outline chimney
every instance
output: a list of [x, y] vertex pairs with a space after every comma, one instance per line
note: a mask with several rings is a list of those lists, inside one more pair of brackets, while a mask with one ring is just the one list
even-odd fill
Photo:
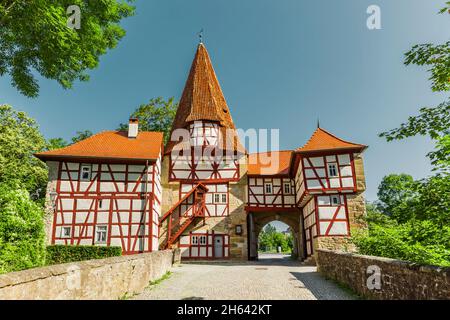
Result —
[[130, 118], [129, 121], [128, 134], [128, 138], [137, 138], [138, 132], [138, 119], [136, 118]]

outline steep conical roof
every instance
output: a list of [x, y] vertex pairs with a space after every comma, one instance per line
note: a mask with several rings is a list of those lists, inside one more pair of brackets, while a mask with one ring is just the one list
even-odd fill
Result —
[[[187, 128], [190, 123], [202, 120], [216, 122], [220, 125], [223, 136], [227, 136], [225, 133], [227, 129], [235, 130], [235, 127], [227, 104], [210, 59], [209, 55], [204, 45], [200, 42], [191, 67], [190, 72], [184, 88], [177, 112], [172, 126], [172, 130], [183, 128]], [[166, 152], [170, 152], [177, 143], [170, 140], [166, 148]]]
[[350, 150], [361, 151], [368, 147], [367, 146], [346, 141], [337, 137], [334, 135], [319, 127], [316, 130], [311, 137], [303, 147], [296, 149], [296, 152], [301, 153], [305, 153], [321, 151], [342, 150]]

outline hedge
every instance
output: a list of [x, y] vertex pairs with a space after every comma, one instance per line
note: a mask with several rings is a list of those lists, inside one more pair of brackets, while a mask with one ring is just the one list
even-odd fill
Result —
[[112, 246], [108, 247], [100, 246], [85, 246], [63, 245], [51, 245], [46, 247], [46, 264], [48, 265], [57, 264], [80, 261], [94, 259], [100, 259], [109, 257], [120, 256], [122, 255], [122, 251], [121, 247]]

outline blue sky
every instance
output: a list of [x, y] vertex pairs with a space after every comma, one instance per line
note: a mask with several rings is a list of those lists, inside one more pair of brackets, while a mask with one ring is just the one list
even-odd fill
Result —
[[[385, 174], [406, 172], [419, 179], [431, 173], [425, 154], [433, 148], [429, 139], [419, 137], [389, 144], [376, 136], [383, 130], [393, 128], [418, 111], [419, 107], [436, 105], [445, 99], [444, 94], [432, 93], [425, 68], [403, 66], [403, 54], [415, 43], [433, 42], [438, 43], [448, 40], [450, 27], [448, 16], [436, 14], [445, 1], [415, 0], [309, 0], [232, 0], [222, 1], [200, 0], [137, 0], [136, 15], [125, 20], [123, 24], [128, 33], [118, 47], [102, 57], [99, 68], [90, 72], [91, 80], [86, 83], [75, 83], [73, 90], [64, 90], [54, 81], [39, 78], [41, 89], [39, 99], [30, 99], [20, 95], [11, 85], [8, 77], [0, 78], [0, 103], [8, 103], [36, 118], [45, 136], [70, 138], [79, 130], [97, 131], [116, 128], [120, 122], [126, 122], [130, 113], [140, 104], [158, 96], [179, 98], [198, 42], [197, 32], [204, 27], [204, 40], [212, 59], [236, 125], [241, 128], [280, 128], [281, 149], [295, 148], [304, 144], [315, 129], [318, 117], [322, 127], [343, 138], [371, 146], [364, 155], [368, 186], [367, 198], [374, 201], [378, 184]], [[373, 3], [381, 7], [382, 30], [369, 31], [366, 26], [366, 8]]]

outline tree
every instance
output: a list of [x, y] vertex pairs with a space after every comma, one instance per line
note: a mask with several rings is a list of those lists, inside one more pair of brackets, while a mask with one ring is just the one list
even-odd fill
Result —
[[72, 144], [79, 142], [88, 138], [92, 136], [94, 134], [89, 130], [86, 130], [82, 131], [77, 131], [75, 136], [71, 138]]
[[43, 265], [45, 260], [45, 253], [43, 215], [44, 215], [42, 207], [30, 199], [28, 191], [22, 188], [17, 181], [11, 181], [7, 182], [0, 182], [0, 273], [11, 272]]
[[[39, 85], [33, 73], [37, 73], [46, 78], [56, 80], [64, 89], [71, 88], [75, 80], [86, 81], [90, 78], [85, 70], [97, 68], [100, 56], [106, 53], [108, 49], [114, 48], [125, 34], [125, 30], [118, 25], [122, 19], [133, 15], [134, 7], [124, 1], [112, 0], [95, 1], [91, 0], [33, 0], [2, 0], [0, 4], [0, 76], [7, 74], [11, 76], [12, 85], [18, 89], [21, 93], [29, 97], [36, 97], [39, 92]], [[80, 29], [71, 28], [68, 23], [72, 14], [69, 7], [76, 5], [80, 10]]]
[[63, 148], [69, 144], [62, 138], [52, 138], [47, 141], [46, 149], [47, 151], [57, 149]]
[[400, 127], [380, 134], [380, 137], [385, 137], [387, 141], [399, 140], [418, 135], [427, 135], [436, 142], [435, 151], [428, 153], [428, 155], [435, 170], [448, 171], [450, 166], [450, 100], [447, 100], [436, 107], [428, 108], [421, 108], [418, 116], [409, 117], [408, 121], [400, 125]]
[[377, 207], [381, 212], [394, 218], [396, 221], [403, 222], [410, 219], [412, 212], [408, 208], [410, 204], [416, 197], [416, 193], [413, 186], [414, 180], [411, 175], [403, 174], [398, 175], [396, 174], [390, 174], [392, 175], [385, 176], [379, 186], [377, 195], [379, 200], [377, 203]]
[[25, 112], [15, 111], [10, 105], [0, 105], [0, 182], [20, 181], [22, 187], [32, 194], [34, 198], [44, 198], [47, 180], [47, 168], [45, 164], [32, 155], [45, 149], [46, 142], [39, 130], [38, 126], [34, 120], [27, 116]]
[[[153, 98], [146, 104], [141, 105], [132, 113], [130, 117], [137, 118], [139, 121], [140, 130], [145, 131], [158, 131], [164, 133], [164, 142], [167, 143], [170, 138], [171, 127], [178, 107], [178, 103], [174, 101], [173, 97], [166, 101], [161, 97]], [[118, 130], [128, 130], [128, 124], [121, 123]]]
[[[418, 135], [427, 135], [435, 141], [435, 151], [429, 153], [428, 156], [431, 160], [434, 170], [440, 170], [448, 173], [450, 164], [450, 101], [446, 101], [438, 106], [434, 107], [421, 108], [418, 116], [409, 117], [408, 121], [404, 123], [398, 128], [381, 133], [379, 137], [385, 137], [387, 141], [399, 140]], [[414, 45], [410, 51], [405, 54], [405, 65], [429, 66], [431, 86], [433, 91], [450, 91], [450, 41], [440, 45], [428, 44]], [[450, 1], [446, 1], [446, 6], [439, 13], [450, 12]]]

